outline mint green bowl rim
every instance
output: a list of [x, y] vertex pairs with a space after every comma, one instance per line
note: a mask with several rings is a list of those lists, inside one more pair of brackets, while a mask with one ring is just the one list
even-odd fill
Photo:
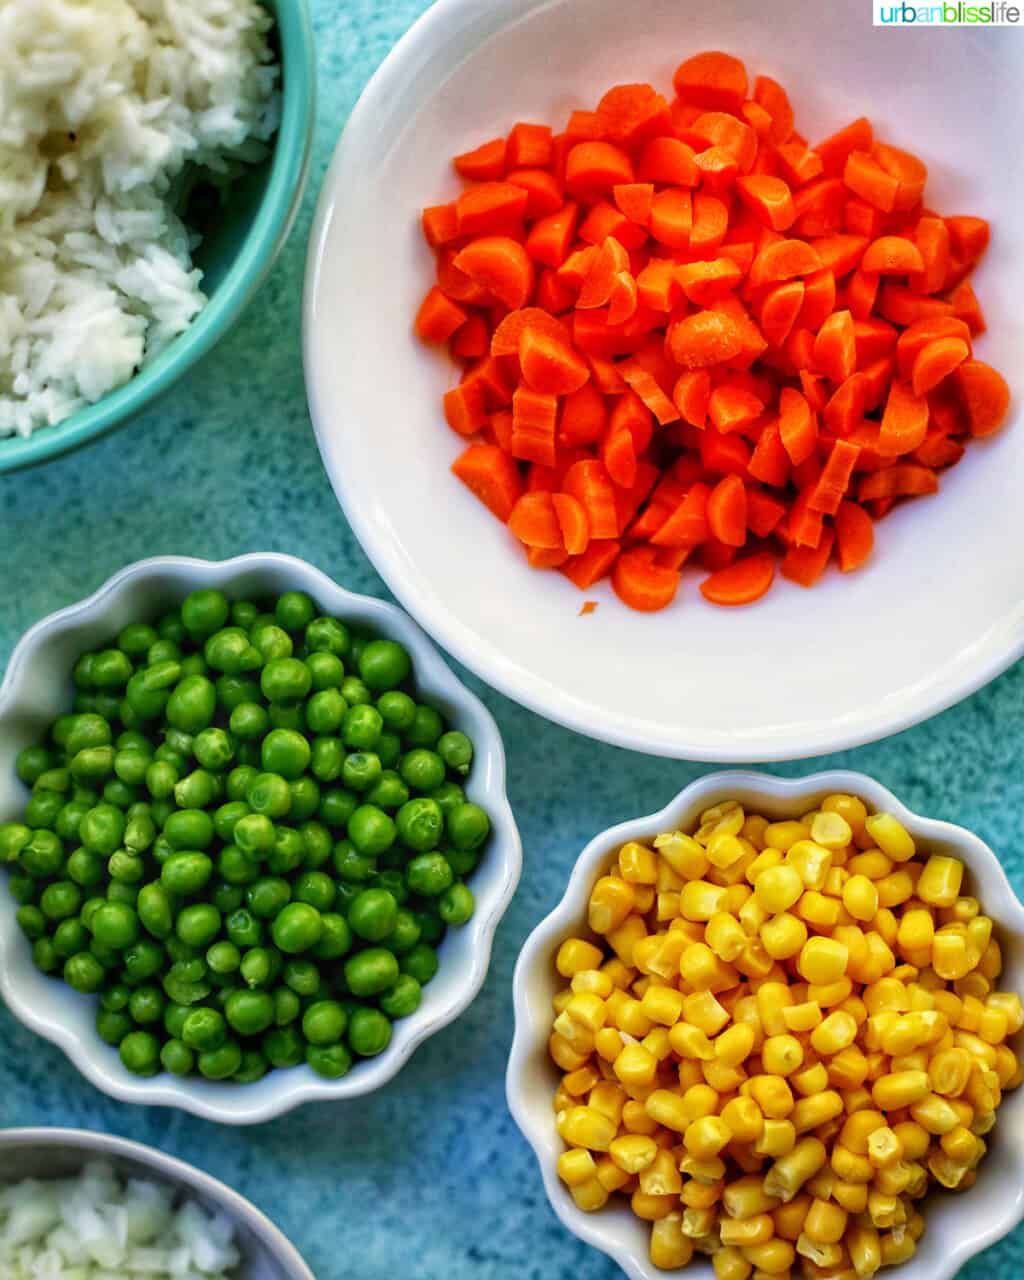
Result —
[[128, 383], [57, 425], [39, 428], [28, 437], [0, 437], [0, 474], [52, 460], [99, 438], [124, 424], [167, 390], [227, 333], [257, 292], [286, 241], [297, 216], [310, 166], [316, 112], [316, 57], [308, 0], [275, 0], [267, 6], [273, 10], [279, 35], [283, 76], [283, 107], [281, 124], [274, 145], [269, 182], [258, 211], [230, 267], [209, 302], [185, 332]]

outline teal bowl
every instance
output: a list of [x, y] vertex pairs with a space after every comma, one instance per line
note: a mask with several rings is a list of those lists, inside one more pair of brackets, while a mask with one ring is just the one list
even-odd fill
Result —
[[54, 459], [120, 427], [167, 390], [226, 334], [260, 287], [287, 238], [299, 208], [308, 172], [315, 120], [316, 88], [316, 60], [308, 0], [263, 0], [275, 16], [283, 92], [282, 121], [270, 157], [232, 188], [231, 198], [216, 227], [205, 232], [194, 261], [204, 272], [203, 287], [209, 301], [187, 330], [121, 388], [55, 426], [38, 428], [28, 439], [15, 436], [0, 439], [0, 474]]

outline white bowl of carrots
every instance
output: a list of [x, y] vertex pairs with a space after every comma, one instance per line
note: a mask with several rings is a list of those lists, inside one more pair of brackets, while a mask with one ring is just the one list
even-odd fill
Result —
[[1022, 181], [1003, 151], [1024, 121], [1017, 85], [1024, 58], [1004, 33], [875, 27], [858, 0], [834, 4], [815, 28], [797, 0], [764, 9], [753, 0], [691, 12], [660, 0], [438, 2], [387, 58], [349, 122], [324, 189], [310, 260], [304, 321], [310, 406], [326, 468], [355, 531], [392, 590], [440, 642], [490, 683], [533, 709], [589, 735], [651, 753], [725, 761], [796, 758], [858, 744], [904, 728], [968, 695], [1023, 653], [1024, 560], [1009, 551], [1024, 535], [1024, 508], [1015, 491], [1024, 448], [1013, 384], [1024, 325], [1016, 301], [1024, 272], [1014, 241]]

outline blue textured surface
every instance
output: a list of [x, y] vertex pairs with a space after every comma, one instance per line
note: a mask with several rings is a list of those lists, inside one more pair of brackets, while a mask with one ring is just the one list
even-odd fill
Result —
[[[314, 1106], [250, 1131], [223, 1129], [178, 1113], [122, 1107], [83, 1082], [57, 1049], [37, 1039], [0, 1009], [0, 1126], [51, 1124], [91, 1127], [152, 1143], [219, 1176], [268, 1211], [303, 1252], [319, 1280], [372, 1280], [401, 1273], [422, 1280], [528, 1280], [574, 1274], [592, 1280], [613, 1280], [619, 1269], [561, 1229], [546, 1202], [534, 1162], [504, 1106], [503, 1073], [511, 1036], [511, 975], [518, 949], [532, 926], [557, 902], [576, 853], [593, 833], [622, 818], [658, 808], [705, 768], [649, 758], [593, 743], [546, 723], [474, 682], [506, 736], [511, 792], [525, 844], [525, 870], [519, 892], [499, 931], [488, 982], [470, 1011], [420, 1050], [398, 1079], [377, 1094], [349, 1106]], [[67, 459], [0, 482], [0, 545], [3, 559], [0, 662], [5, 662], [19, 634], [39, 617], [88, 593], [126, 562], [161, 552], [222, 558], [260, 548], [304, 556], [353, 590], [387, 594], [345, 525], [320, 464], [305, 408], [300, 361], [300, 306], [304, 251], [315, 195], [339, 130], [367, 78], [423, 6], [420, 0], [314, 0], [321, 74], [321, 114], [311, 188], [296, 232], [266, 287], [235, 331], [181, 388], [133, 426]], [[1018, 891], [1024, 891], [1018, 815], [1024, 805], [1019, 749], [1024, 721], [1024, 669], [1020, 666], [962, 705], [885, 743], [780, 769], [791, 776], [828, 763], [859, 769], [879, 778], [914, 808], [970, 826], [1000, 851]], [[1024, 1228], [966, 1267], [961, 1277], [1024, 1275]]]

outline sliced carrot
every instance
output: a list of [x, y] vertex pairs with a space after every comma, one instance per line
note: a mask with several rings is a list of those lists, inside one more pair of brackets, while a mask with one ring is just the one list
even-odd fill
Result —
[[942, 433], [929, 430], [924, 442], [912, 455], [914, 460], [932, 469], [937, 469], [954, 465], [963, 457], [965, 450], [963, 445]]
[[708, 403], [708, 414], [716, 429], [723, 432], [743, 430], [758, 419], [764, 408], [763, 402], [755, 395], [741, 386], [734, 383], [725, 382], [720, 384], [711, 392]]
[[617, 272], [609, 301], [608, 321], [611, 326], [623, 324], [636, 314], [639, 303], [636, 279], [628, 270]]
[[596, 539], [611, 539], [618, 535], [618, 525], [612, 481], [603, 462], [598, 459], [576, 462], [567, 472], [563, 480], [562, 491], [580, 500], [587, 513], [590, 524], [591, 536]]
[[555, 433], [557, 418], [558, 402], [555, 396], [534, 391], [521, 385], [513, 394], [512, 407], [513, 426], [510, 443], [510, 451], [514, 457], [526, 461], [537, 462], [554, 467], [556, 459]]
[[782, 177], [794, 188], [801, 187], [812, 182], [822, 174], [823, 170], [821, 158], [801, 141], [791, 140], [777, 146], [776, 154]]
[[508, 520], [509, 530], [526, 546], [547, 549], [564, 549], [561, 527], [555, 510], [551, 493], [541, 490], [524, 493], [517, 501]]
[[957, 370], [957, 380], [964, 409], [966, 413], [971, 434], [975, 436], [986, 436], [996, 431], [1002, 425], [1008, 411], [1010, 394], [1005, 380], [999, 372], [984, 362], [971, 359], [962, 362]]
[[873, 523], [867, 512], [854, 502], [844, 501], [839, 505], [835, 518], [835, 534], [838, 565], [842, 573], [849, 573], [861, 567], [871, 555], [874, 543]]
[[601, 439], [607, 426], [608, 415], [604, 397], [591, 382], [587, 382], [576, 391], [566, 396], [563, 404], [559, 429], [561, 439], [572, 445], [591, 445]]
[[884, 170], [872, 156], [863, 151], [855, 150], [847, 156], [843, 173], [843, 179], [847, 187], [870, 205], [887, 213], [895, 209], [899, 184], [899, 180]]
[[775, 565], [773, 556], [767, 552], [761, 552], [740, 560], [712, 574], [700, 586], [701, 593], [709, 602], [726, 607], [735, 607], [751, 604], [765, 595], [774, 581]]
[[707, 51], [693, 56], [683, 61], [677, 68], [673, 77], [673, 84], [680, 101], [710, 109], [738, 111], [748, 95], [748, 82], [745, 67], [739, 59], [723, 52]]
[[691, 547], [705, 541], [709, 534], [708, 506], [711, 490], [706, 483], [698, 481], [690, 487], [676, 507], [667, 517], [650, 539], [652, 546], [674, 548]]
[[749, 529], [755, 536], [765, 538], [774, 531], [786, 514], [785, 504], [759, 489], [747, 487], [747, 523]]
[[676, 264], [671, 259], [651, 259], [636, 277], [639, 303], [656, 311], [668, 312], [673, 309], [679, 297], [681, 286], [678, 277]]
[[553, 493], [552, 502], [559, 525], [563, 543], [567, 552], [573, 556], [581, 555], [585, 550], [590, 540], [589, 521], [585, 509], [578, 499], [563, 493]]
[[559, 340], [567, 345], [571, 342], [570, 333], [565, 324], [539, 307], [525, 307], [508, 313], [495, 329], [491, 337], [490, 348], [492, 356], [518, 356], [521, 338], [525, 330], [531, 328]]
[[506, 152], [506, 140], [502, 138], [495, 138], [470, 151], [457, 156], [453, 160], [454, 167], [461, 177], [473, 181], [484, 182], [500, 180], [504, 176]]
[[885, 214], [859, 197], [853, 196], [844, 201], [843, 228], [846, 232], [873, 239], [881, 234], [886, 220]]
[[534, 267], [523, 246], [507, 236], [491, 235], [475, 239], [457, 254], [454, 265], [478, 284], [485, 288], [511, 310], [524, 307], [532, 292], [535, 278]]
[[423, 341], [434, 343], [440, 343], [448, 340], [468, 319], [468, 314], [463, 308], [452, 301], [435, 285], [429, 290], [418, 311], [415, 323], [416, 332]]
[[789, 456], [782, 441], [778, 422], [769, 422], [762, 431], [748, 465], [748, 472], [751, 477], [771, 486], [780, 488], [784, 486], [788, 480], [791, 466]]
[[653, 183], [643, 181], [616, 185], [612, 190], [612, 196], [617, 207], [626, 218], [640, 226], [645, 228], [649, 225], [654, 189]]
[[421, 223], [427, 243], [434, 247], [445, 245], [458, 238], [459, 234], [457, 214], [454, 202], [445, 204], [424, 208], [421, 217]]
[[847, 284], [846, 298], [848, 307], [855, 319], [864, 319], [869, 316], [875, 304], [879, 287], [879, 276], [868, 274], [859, 268], [852, 273]]
[[895, 359], [891, 354], [881, 356], [858, 373], [863, 382], [864, 398], [864, 413], [873, 413], [886, 398], [895, 373]]
[[636, 481], [638, 461], [638, 452], [633, 435], [628, 429], [621, 427], [616, 428], [611, 425], [600, 446], [600, 458], [614, 484], [622, 489], [630, 489]]
[[570, 115], [565, 131], [566, 136], [572, 141], [601, 140], [604, 136], [604, 128], [596, 112], [581, 110], [573, 110]]
[[877, 165], [887, 174], [897, 181], [897, 189], [893, 207], [899, 211], [907, 211], [920, 203], [927, 178], [927, 168], [917, 157], [906, 151], [883, 143], [876, 143], [871, 154]]
[[595, 244], [572, 250], [557, 270], [558, 280], [573, 290], [577, 296], [597, 256], [598, 248]]
[[613, 143], [605, 141], [578, 142], [567, 154], [565, 181], [567, 191], [576, 198], [590, 200], [609, 192], [617, 185], [632, 183], [635, 179], [633, 165], [628, 153]]
[[700, 306], [708, 306], [726, 295], [739, 284], [743, 274], [732, 259], [718, 258], [679, 265], [677, 272], [677, 277], [687, 298]]
[[867, 238], [843, 234], [836, 234], [831, 236], [815, 239], [812, 244], [822, 266], [833, 271], [836, 278], [840, 279], [858, 266], [868, 243]]
[[869, 153], [874, 143], [873, 131], [869, 121], [865, 117], [860, 117], [816, 145], [815, 150], [821, 157], [825, 172], [831, 176], [843, 175], [847, 159], [852, 152], [857, 151]]
[[840, 438], [834, 443], [820, 476], [808, 500], [809, 509], [827, 514], [835, 514], [849, 487], [855, 466], [860, 453], [860, 447]]
[[714, 313], [728, 317], [737, 328], [741, 345], [739, 350], [734, 357], [730, 357], [727, 362], [737, 368], [748, 368], [767, 348], [766, 340], [740, 300], [731, 294], [712, 303], [710, 309]]
[[984, 219], [971, 216], [953, 215], [944, 220], [949, 232], [952, 251], [960, 258], [970, 263], [976, 262], [986, 250], [990, 239], [990, 224]]
[[813, 455], [817, 444], [818, 430], [816, 419], [802, 393], [790, 387], [784, 387], [780, 393], [778, 426], [782, 444], [791, 463], [798, 466]]
[[752, 452], [738, 433], [720, 433], [709, 424], [699, 435], [700, 458], [705, 470], [714, 475], [733, 475], [739, 477], [747, 474]]
[[520, 234], [529, 194], [522, 188], [506, 182], [486, 182], [463, 191], [455, 201], [459, 235], [467, 237], [486, 236], [510, 236], [517, 239]]
[[526, 546], [527, 560], [531, 568], [540, 569], [548, 569], [560, 567], [568, 561], [569, 557], [568, 553], [563, 547], [553, 548], [543, 548]]
[[820, 578], [827, 567], [835, 535], [831, 529], [825, 529], [817, 545], [813, 547], [794, 544], [789, 547], [780, 564], [780, 571], [783, 576], [800, 586], [807, 588], [812, 587]]
[[792, 279], [777, 284], [769, 288], [762, 301], [759, 318], [762, 331], [767, 339], [776, 346], [782, 346], [790, 332], [803, 305], [805, 294], [805, 281], [798, 279]]
[[859, 426], [864, 416], [866, 400], [866, 387], [863, 373], [858, 372], [853, 374], [838, 386], [826, 405], [824, 412], [825, 425], [832, 433], [841, 437], [847, 437]]
[[872, 242], [865, 251], [860, 261], [860, 269], [865, 272], [902, 275], [924, 272], [924, 262], [920, 250], [914, 242], [902, 236], [882, 236]]
[[728, 224], [728, 208], [722, 200], [715, 196], [699, 191], [692, 196], [692, 230], [689, 237], [689, 249], [695, 257], [711, 257], [715, 256], [724, 239]]
[[795, 220], [796, 214], [790, 189], [782, 178], [762, 175], [750, 175], [737, 179], [737, 188], [742, 198], [764, 224], [778, 231], [786, 230]]
[[691, 192], [686, 188], [669, 187], [655, 194], [652, 200], [650, 219], [650, 233], [659, 242], [673, 248], [683, 248], [689, 245], [693, 220], [693, 206]]
[[576, 304], [578, 308], [586, 309], [607, 306], [619, 272], [628, 269], [629, 263], [628, 254], [620, 242], [610, 235], [600, 246], [585, 279]]
[[803, 368], [799, 374], [801, 390], [813, 411], [819, 413], [823, 411], [827, 402], [827, 388], [824, 378]]
[[762, 285], [810, 274], [821, 269], [824, 265], [813, 247], [802, 240], [794, 239], [785, 239], [768, 245], [757, 254], [751, 267], [749, 279], [752, 285]]
[[936, 293], [944, 287], [950, 269], [950, 235], [946, 223], [938, 216], [921, 216], [914, 231], [914, 241], [922, 258], [923, 270], [913, 284], [924, 293]]
[[634, 549], [620, 553], [612, 571], [612, 586], [619, 598], [628, 606], [638, 611], [655, 612], [668, 606], [674, 600], [680, 580], [679, 572], [656, 564], [653, 558], [643, 549]]
[[753, 129], [759, 140], [770, 138], [773, 124], [772, 117], [766, 109], [753, 99], [749, 99], [742, 104], [741, 113], [744, 120]]
[[620, 362], [619, 369], [624, 379], [635, 394], [642, 402], [649, 414], [653, 414], [660, 426], [675, 421], [680, 417], [680, 413], [673, 401], [667, 396], [654, 376], [634, 359], [627, 359]]
[[575, 302], [576, 292], [563, 283], [551, 267], [543, 267], [537, 279], [534, 298], [537, 307], [557, 316], [571, 309]]
[[594, 203], [580, 225], [577, 234], [582, 241], [599, 246], [609, 237], [614, 237], [627, 250], [638, 250], [647, 240], [647, 230], [627, 218], [614, 204], [607, 200], [602, 199]]
[[914, 463], [896, 463], [865, 477], [861, 482], [858, 495], [861, 502], [907, 496], [922, 496], [937, 492], [938, 488], [937, 478], [931, 469]]
[[446, 296], [464, 306], [490, 306], [495, 302], [489, 291], [471, 279], [455, 265], [457, 249], [445, 247], [439, 252], [437, 263], [437, 280], [438, 286]]
[[746, 173], [752, 165], [758, 149], [757, 137], [753, 129], [737, 116], [726, 111], [709, 111], [696, 118], [688, 133], [703, 140], [708, 148], [723, 148], [733, 156], [740, 171]]
[[651, 139], [643, 149], [637, 167], [637, 178], [643, 182], [670, 186], [693, 187], [699, 184], [700, 173], [696, 164], [694, 149], [678, 138], [665, 136]]
[[753, 90], [753, 99], [766, 110], [771, 119], [771, 128], [768, 134], [769, 140], [776, 144], [785, 143], [793, 131], [794, 123], [794, 114], [786, 90], [771, 77], [760, 75], [755, 80]]
[[900, 380], [894, 380], [891, 386], [882, 420], [879, 447], [881, 452], [890, 456], [911, 452], [919, 447], [926, 435], [929, 417], [928, 404], [924, 397], [915, 394], [911, 386]]
[[[818, 547], [821, 543], [824, 531], [824, 519], [822, 513], [811, 510], [809, 501], [816, 481], [812, 479], [801, 488], [785, 522], [785, 531], [787, 545], [801, 547]], [[794, 473], [794, 483], [797, 484], [797, 477]]]
[[508, 137], [505, 160], [508, 169], [526, 168], [530, 167], [545, 168], [550, 165], [552, 154], [552, 129], [548, 126], [521, 122], [514, 125]]
[[710, 376], [706, 369], [698, 368], [680, 375], [674, 386], [672, 398], [683, 419], [697, 428], [703, 428], [706, 420], [710, 393]]
[[694, 159], [701, 174], [702, 189], [707, 192], [723, 193], [732, 185], [740, 171], [738, 163], [733, 153], [723, 146], [712, 146], [698, 152]]
[[474, 313], [469, 316], [467, 320], [454, 334], [451, 341], [451, 351], [453, 355], [462, 358], [476, 358], [484, 355], [489, 351], [490, 335], [487, 324], [481, 315]]
[[973, 336], [985, 332], [986, 325], [981, 308], [970, 281], [964, 280], [955, 287], [949, 296], [949, 300], [953, 310], [953, 315], [965, 322]]
[[607, 575], [620, 552], [620, 542], [613, 540], [592, 540], [585, 551], [581, 555], [572, 558], [560, 567], [560, 571], [582, 591], [587, 590]]
[[525, 249], [530, 258], [551, 268], [559, 268], [564, 263], [575, 233], [578, 217], [578, 206], [570, 201], [557, 211], [540, 218], [531, 227], [525, 242]]
[[555, 176], [545, 169], [539, 168], [518, 168], [507, 173], [507, 182], [527, 191], [527, 201], [525, 209], [525, 216], [528, 220], [551, 215], [563, 207], [563, 194], [559, 183]]
[[967, 342], [958, 337], [937, 338], [923, 347], [914, 361], [912, 376], [913, 391], [917, 396], [922, 396], [935, 387], [970, 356], [970, 349]]
[[525, 382], [535, 391], [560, 396], [576, 391], [589, 379], [590, 372], [586, 362], [563, 341], [532, 326], [523, 328], [518, 347], [519, 360]]
[[486, 423], [487, 413], [484, 389], [479, 382], [464, 382], [446, 391], [443, 400], [444, 415], [449, 426], [460, 435], [469, 436], [476, 434]]
[[743, 349], [744, 336], [739, 324], [730, 316], [706, 309], [670, 325], [667, 336], [667, 349], [676, 363], [687, 369], [701, 368], [725, 362], [738, 354]]
[[650, 495], [661, 475], [660, 467], [642, 458], [637, 464], [634, 484], [627, 489], [616, 487], [614, 493], [617, 524], [620, 535], [626, 531], [633, 522], [640, 508]]
[[886, 282], [881, 289], [877, 306], [881, 315], [892, 323], [902, 326], [909, 326], [919, 320], [952, 314], [953, 309], [950, 303], [935, 297], [918, 294], [906, 287], [892, 282]]
[[507, 522], [515, 505], [523, 491], [522, 479], [517, 465], [502, 448], [496, 445], [471, 444], [452, 465], [452, 471], [501, 521]]
[[857, 352], [853, 317], [849, 311], [844, 309], [833, 313], [821, 327], [814, 344], [814, 358], [817, 368], [836, 384], [844, 382], [857, 368]]
[[853, 320], [853, 328], [855, 343], [857, 368], [863, 368], [892, 353], [897, 343], [898, 332], [894, 326], [879, 318], [871, 317], [864, 320]]
[[829, 267], [804, 277], [805, 297], [795, 325], [817, 332], [832, 313], [836, 304], [837, 292], [835, 274]]
[[616, 86], [606, 92], [598, 104], [596, 115], [605, 137], [626, 148], [632, 148], [657, 135], [671, 133], [672, 125], [667, 100], [649, 84], [627, 84]]
[[723, 477], [713, 488], [707, 499], [707, 521], [711, 534], [726, 545], [740, 547], [746, 542], [747, 528], [747, 499], [744, 484], [738, 475], [732, 474]]

